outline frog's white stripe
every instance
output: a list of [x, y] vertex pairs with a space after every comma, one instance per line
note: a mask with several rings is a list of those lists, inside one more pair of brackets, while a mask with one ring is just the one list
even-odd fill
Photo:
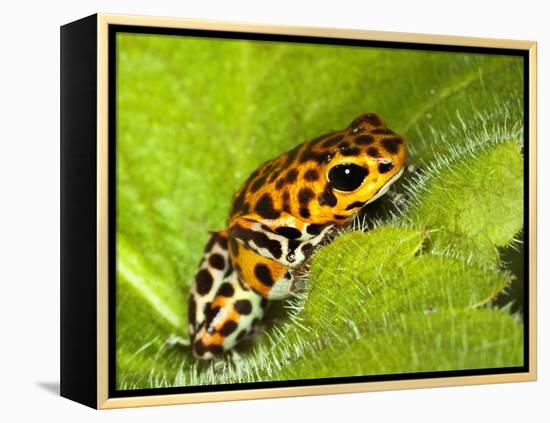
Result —
[[[286, 266], [294, 267], [302, 263], [307, 258], [301, 249], [306, 245], [316, 246], [321, 242], [332, 227], [332, 225], [327, 225], [318, 235], [312, 236], [308, 241], [301, 241], [300, 245], [293, 251], [291, 251], [290, 246], [289, 239], [281, 235], [263, 229], [261, 223], [255, 223], [251, 225], [251, 229], [257, 232], [262, 232], [270, 239], [276, 241], [280, 244], [282, 253], [281, 257], [276, 257], [266, 248], [260, 247], [252, 240], [250, 240], [245, 244], [260, 255], [274, 260]], [[291, 260], [288, 260], [289, 256], [291, 252]]]

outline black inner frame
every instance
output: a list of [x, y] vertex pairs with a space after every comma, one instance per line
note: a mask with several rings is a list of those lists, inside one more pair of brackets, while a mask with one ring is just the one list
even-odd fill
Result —
[[[520, 373], [529, 372], [529, 175], [529, 50], [519, 49], [458, 46], [400, 42], [379, 41], [320, 37], [251, 33], [228, 31], [206, 30], [120, 25], [108, 25], [108, 132], [109, 136], [108, 145], [108, 245], [109, 284], [108, 323], [109, 328], [108, 375], [108, 398], [175, 394], [242, 390], [266, 388], [324, 385], [328, 386], [336, 384], [452, 377]], [[122, 390], [116, 389], [116, 170], [116, 84], [116, 33], [130, 33], [185, 36], [258, 41], [276, 41], [290, 43], [300, 43], [416, 50], [518, 56], [523, 58], [524, 98], [524, 249], [524, 301], [523, 305], [524, 327], [524, 366], [494, 368], [380, 375], [373, 375], [280, 381], [272, 381], [244, 383]]]

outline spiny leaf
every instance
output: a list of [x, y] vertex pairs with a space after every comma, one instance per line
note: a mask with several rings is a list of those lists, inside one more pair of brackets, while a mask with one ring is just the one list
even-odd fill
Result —
[[336, 374], [340, 376], [355, 376], [379, 374], [429, 372], [437, 371], [522, 366], [523, 354], [522, 344], [523, 328], [506, 312], [488, 309], [472, 311], [461, 310], [442, 314], [427, 312], [399, 316], [389, 329], [375, 332], [352, 342], [333, 344], [322, 350], [306, 356], [304, 359], [286, 368], [277, 375], [282, 379], [300, 379], [305, 374], [314, 378], [332, 377]]
[[513, 141], [507, 142], [489, 143], [477, 148], [460, 152], [458, 158], [449, 160], [437, 167], [432, 167], [413, 188], [414, 204], [405, 212], [404, 217], [411, 220], [415, 225], [435, 231], [431, 238], [431, 250], [435, 253], [455, 253], [481, 264], [496, 264], [498, 260], [498, 248], [508, 245], [522, 228], [523, 222], [523, 161], [518, 143]]
[[387, 284], [388, 278], [395, 274], [418, 250], [421, 246], [424, 235], [421, 231], [392, 228], [385, 228], [371, 231], [367, 233], [356, 231], [340, 237], [319, 252], [315, 257], [310, 273], [311, 290], [301, 316], [305, 324], [313, 331], [322, 331], [323, 327], [336, 320], [343, 322], [356, 320], [356, 314], [370, 296], [374, 296]]

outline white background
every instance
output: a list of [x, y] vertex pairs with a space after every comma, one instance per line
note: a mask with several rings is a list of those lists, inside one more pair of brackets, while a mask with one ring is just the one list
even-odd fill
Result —
[[[548, 250], [548, 198], [542, 193], [548, 188], [548, 134], [549, 96], [546, 76], [550, 74], [548, 15], [544, 1], [504, 1], [492, 2], [457, 0], [452, 2], [411, 0], [397, 1], [313, 1], [287, 0], [246, 2], [234, 0], [168, 1], [21, 1], [3, 1], [0, 28], [0, 103], [2, 107], [0, 123], [0, 249], [1, 316], [0, 381], [0, 414], [2, 421], [64, 420], [87, 421], [141, 421], [214, 422], [238, 420], [259, 422], [288, 420], [331, 421], [350, 418], [371, 421], [459, 422], [493, 420], [506, 422], [549, 421], [550, 387], [548, 361], [549, 290], [546, 285], [549, 271]], [[96, 12], [125, 13], [271, 23], [537, 40], [539, 44], [539, 263], [539, 382], [527, 383], [357, 394], [120, 410], [97, 412], [57, 396], [59, 375], [59, 25]]]

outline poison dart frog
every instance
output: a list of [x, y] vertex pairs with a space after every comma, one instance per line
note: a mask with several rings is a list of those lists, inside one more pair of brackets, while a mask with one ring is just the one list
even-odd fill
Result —
[[407, 152], [406, 141], [386, 127], [381, 118], [372, 112], [358, 116], [347, 128], [329, 133], [303, 143], [274, 159], [264, 163], [250, 175], [234, 195], [226, 229], [211, 233], [192, 286], [188, 306], [188, 326], [192, 351], [197, 358], [208, 360], [230, 349], [253, 332], [256, 325], [262, 318], [269, 301], [284, 299], [293, 293], [296, 270], [322, 242], [331, 230], [347, 225], [362, 207], [382, 196], [403, 173]]

